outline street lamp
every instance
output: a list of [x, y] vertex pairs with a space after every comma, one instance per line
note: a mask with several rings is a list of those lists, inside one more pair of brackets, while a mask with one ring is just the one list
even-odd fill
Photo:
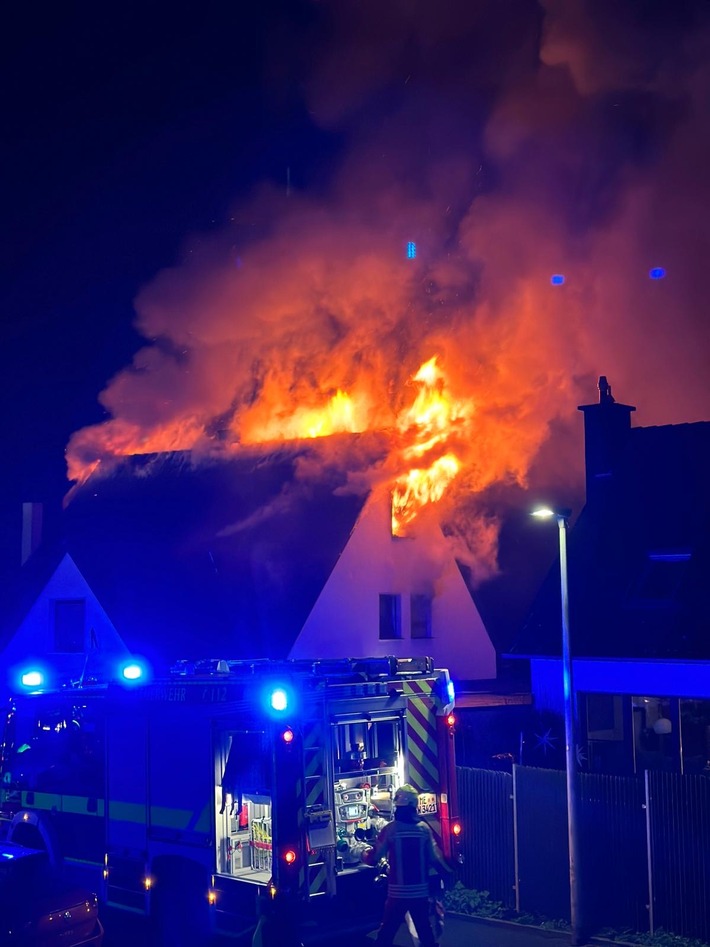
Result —
[[577, 945], [584, 943], [581, 920], [578, 871], [578, 839], [579, 813], [577, 783], [575, 715], [574, 708], [573, 673], [570, 644], [567, 554], [567, 530], [571, 510], [540, 507], [531, 514], [539, 518], [555, 518], [558, 526], [559, 543], [561, 606], [563, 697], [565, 736], [565, 755], [569, 864], [571, 943]]

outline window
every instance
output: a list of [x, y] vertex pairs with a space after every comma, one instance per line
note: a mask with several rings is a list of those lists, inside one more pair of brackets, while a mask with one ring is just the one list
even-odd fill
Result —
[[671, 771], [680, 769], [680, 748], [678, 740], [678, 702], [675, 698], [652, 696], [632, 696], [632, 703], [634, 730], [634, 744], [636, 771], [640, 772], [646, 769], [660, 769]]
[[58, 652], [75, 653], [84, 651], [85, 629], [85, 600], [54, 600], [54, 650]]
[[587, 720], [587, 735], [590, 740], [618, 741], [624, 738], [623, 726], [622, 699], [620, 695], [603, 694], [588, 694], [586, 698]]
[[383, 640], [401, 638], [401, 595], [380, 594], [379, 599], [379, 637]]
[[419, 594], [413, 594], [410, 598], [410, 622], [411, 626], [410, 630], [412, 639], [423, 639], [432, 637], [432, 600], [431, 596]]

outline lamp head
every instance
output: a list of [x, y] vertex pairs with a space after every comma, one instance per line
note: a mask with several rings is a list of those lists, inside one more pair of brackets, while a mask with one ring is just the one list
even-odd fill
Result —
[[553, 517], [559, 520], [567, 521], [571, 515], [571, 510], [567, 508], [555, 508], [541, 505], [532, 511], [531, 515], [541, 519], [548, 519]]

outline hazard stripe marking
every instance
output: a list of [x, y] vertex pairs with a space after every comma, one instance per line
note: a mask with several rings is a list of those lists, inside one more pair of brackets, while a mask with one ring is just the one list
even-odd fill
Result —
[[313, 873], [311, 876], [309, 884], [309, 892], [311, 895], [323, 892], [323, 891], [327, 890], [327, 867], [325, 864], [318, 866], [317, 872]]
[[419, 789], [438, 785], [438, 759], [436, 751], [436, 738], [429, 724], [430, 715], [422, 712], [422, 701], [417, 699], [411, 699], [407, 716], [408, 730], [409, 760], [410, 768], [413, 772]]
[[403, 693], [407, 696], [419, 695], [426, 696], [430, 695], [433, 689], [432, 682], [430, 681], [405, 681], [404, 684]]
[[305, 806], [323, 805], [325, 801], [326, 789], [323, 760], [323, 750], [320, 744], [322, 729], [321, 725], [304, 726], [302, 734], [304, 753], [304, 770], [306, 790], [305, 795]]

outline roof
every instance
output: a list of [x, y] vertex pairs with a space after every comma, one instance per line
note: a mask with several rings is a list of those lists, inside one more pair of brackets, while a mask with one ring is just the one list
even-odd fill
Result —
[[217, 458], [198, 458], [187, 451], [127, 457], [108, 468], [100, 469], [73, 491], [65, 512], [65, 546], [125, 642], [137, 653], [168, 658], [216, 656], [282, 657], [298, 634], [349, 537], [366, 497], [344, 489], [345, 474], [322, 473], [318, 479], [299, 476], [299, 470], [314, 459], [314, 448], [297, 445], [277, 450], [245, 449]]
[[[605, 496], [597, 503], [588, 502], [569, 534], [568, 555], [570, 630], [572, 655], [584, 657], [710, 658], [710, 612], [706, 590], [710, 564], [710, 493], [707, 486], [707, 472], [710, 466], [710, 422], [631, 429]], [[510, 654], [517, 655], [559, 655], [561, 645], [561, 618], [559, 561], [548, 574]]]
[[0, 598], [2, 605], [0, 612], [0, 651], [5, 647], [59, 565], [65, 551], [62, 543], [53, 542], [41, 545], [28, 559], [24, 565], [18, 565], [0, 576]]

